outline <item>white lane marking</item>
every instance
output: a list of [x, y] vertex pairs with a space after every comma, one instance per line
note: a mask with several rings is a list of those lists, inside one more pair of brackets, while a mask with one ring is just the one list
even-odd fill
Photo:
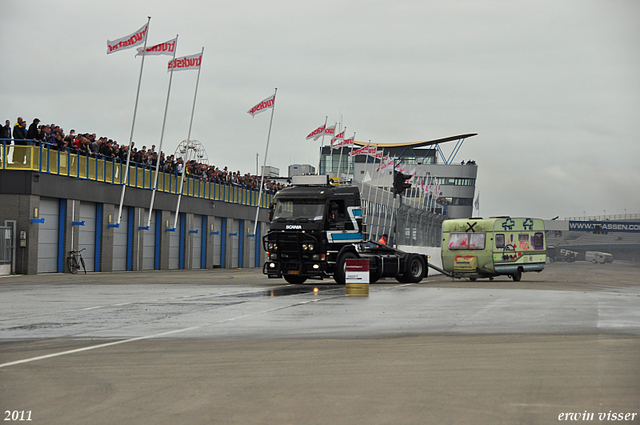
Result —
[[171, 331], [158, 334], [133, 338], [125, 340], [117, 341], [76, 349], [41, 356], [0, 364], [0, 368], [12, 366], [47, 359], [87, 351], [136, 341], [141, 340], [165, 336], [176, 333], [196, 329], [200, 326]]
[[149, 300], [128, 302], [112, 304], [108, 304], [90, 307], [81, 307], [54, 312], [43, 313], [21, 316], [0, 318], [0, 322], [26, 319], [30, 319], [49, 316], [53, 314], [61, 314], [74, 313], [80, 311], [87, 311], [105, 308], [110, 308], [136, 304], [147, 304], [159, 302], [168, 302], [172, 300], [186, 300], [204, 298], [219, 298], [249, 294], [259, 293], [268, 290], [274, 290], [294, 286], [289, 284], [272, 287], [262, 288], [255, 291], [251, 290], [247, 291], [231, 292], [227, 294], [202, 294], [183, 296], [185, 295], [178, 296], [159, 298]]
[[[261, 311], [255, 313], [243, 315], [197, 326], [150, 335], [132, 338], [124, 340], [100, 344], [92, 346], [55, 353], [0, 364], [0, 368], [8, 367], [47, 359], [103, 348], [143, 340], [157, 338], [198, 329], [206, 327], [229, 322], [240, 319], [259, 315], [289, 308], [303, 305], [319, 301], [321, 299], [314, 299]], [[329, 297], [326, 299], [332, 299], [338, 297]]]

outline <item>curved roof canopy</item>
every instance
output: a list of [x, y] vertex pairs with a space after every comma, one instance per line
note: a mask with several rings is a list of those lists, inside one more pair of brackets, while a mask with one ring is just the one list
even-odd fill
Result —
[[411, 142], [401, 143], [374, 143], [355, 141], [354, 144], [362, 146], [366, 146], [368, 144], [371, 146], [382, 148], [392, 148], [407, 147], [414, 148], [428, 146], [463, 139], [477, 135], [477, 133], [469, 133], [467, 134], [457, 135], [444, 138], [426, 141]]

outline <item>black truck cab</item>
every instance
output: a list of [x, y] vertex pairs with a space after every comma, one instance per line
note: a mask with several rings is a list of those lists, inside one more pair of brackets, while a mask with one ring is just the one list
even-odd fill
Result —
[[298, 185], [280, 190], [275, 197], [275, 202], [270, 209], [270, 231], [263, 239], [264, 248], [267, 253], [267, 259], [263, 271], [270, 277], [278, 278], [283, 276], [289, 283], [303, 283], [307, 278], [322, 279], [333, 275], [339, 252], [344, 246], [363, 242], [362, 215], [358, 188], [354, 186], [338, 185], [330, 185], [325, 176], [309, 176], [313, 179], [301, 179], [310, 183]]
[[280, 190], [276, 195], [269, 212], [270, 230], [262, 239], [267, 258], [262, 271], [270, 278], [283, 278], [289, 283], [300, 284], [309, 279], [323, 279], [333, 277], [338, 284], [345, 284], [345, 265], [347, 259], [370, 259], [370, 279], [372, 283], [382, 277], [393, 277], [403, 282], [419, 282], [426, 273], [427, 259], [425, 255], [407, 253], [383, 244], [367, 240], [362, 218], [361, 199], [357, 186], [331, 184], [327, 176], [302, 176], [293, 180], [294, 186]]

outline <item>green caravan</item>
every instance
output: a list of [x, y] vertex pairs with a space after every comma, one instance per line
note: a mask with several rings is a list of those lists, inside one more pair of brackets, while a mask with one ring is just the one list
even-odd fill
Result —
[[515, 281], [520, 281], [522, 273], [533, 271], [539, 272], [544, 269], [546, 260], [546, 249], [544, 223], [542, 219], [501, 217], [494, 217], [488, 219], [476, 218], [447, 220], [443, 222], [442, 262], [444, 270], [451, 276], [458, 278], [468, 278], [473, 281], [479, 278], [491, 278], [501, 275], [508, 275]]

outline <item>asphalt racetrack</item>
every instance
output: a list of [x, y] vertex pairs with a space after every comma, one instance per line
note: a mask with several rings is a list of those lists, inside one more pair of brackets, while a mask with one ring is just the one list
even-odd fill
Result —
[[256, 269], [37, 275], [0, 278], [0, 407], [3, 423], [64, 424], [548, 424], [568, 421], [640, 423], [640, 265], [632, 263], [594, 264], [580, 262], [549, 264], [542, 273], [527, 273], [516, 283], [507, 278], [472, 282], [432, 276], [419, 284], [402, 284], [386, 279], [370, 287], [369, 297], [346, 297], [345, 288], [321, 282], [292, 286], [281, 280], [269, 280]]

